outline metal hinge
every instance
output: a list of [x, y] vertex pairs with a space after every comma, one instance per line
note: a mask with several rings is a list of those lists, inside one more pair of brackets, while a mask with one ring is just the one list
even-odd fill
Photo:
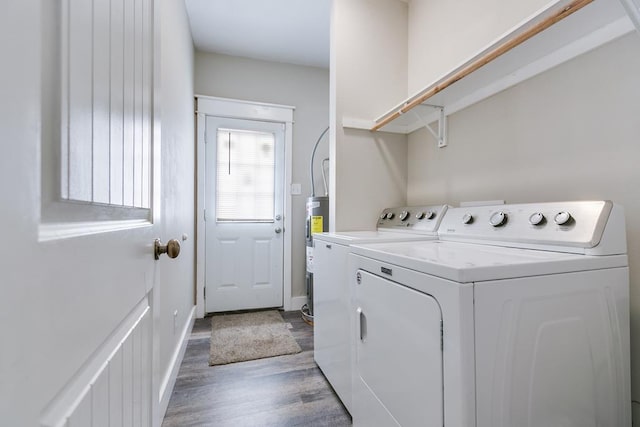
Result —
[[204, 209], [203, 212], [204, 221], [206, 222], [207, 220], [206, 209]]
[[441, 351], [445, 350], [444, 349], [443, 336], [443, 321], [441, 318], [440, 327], [440, 335], [441, 347]]
[[203, 298], [206, 299], [206, 283], [205, 286], [203, 289]]

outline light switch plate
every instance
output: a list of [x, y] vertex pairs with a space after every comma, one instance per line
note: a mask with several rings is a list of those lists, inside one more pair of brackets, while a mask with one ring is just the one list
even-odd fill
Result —
[[300, 195], [301, 193], [301, 184], [299, 183], [292, 183], [291, 186], [291, 194], [294, 195]]

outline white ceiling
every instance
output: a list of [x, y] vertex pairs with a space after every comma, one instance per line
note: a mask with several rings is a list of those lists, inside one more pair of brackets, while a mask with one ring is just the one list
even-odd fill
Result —
[[330, 0], [185, 0], [195, 46], [197, 50], [293, 64], [329, 68], [329, 58]]

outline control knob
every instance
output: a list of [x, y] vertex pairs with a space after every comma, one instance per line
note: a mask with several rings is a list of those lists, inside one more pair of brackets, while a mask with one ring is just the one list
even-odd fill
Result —
[[416, 213], [415, 217], [417, 218], [415, 219], [422, 220], [426, 216], [425, 212], [420, 212]]
[[543, 213], [539, 212], [535, 212], [537, 213], [533, 213], [529, 218], [529, 221], [531, 225], [538, 226], [542, 225], [545, 223], [546, 219]]
[[402, 211], [400, 214], [399, 218], [401, 221], [405, 221], [409, 218], [410, 214], [408, 211]]
[[430, 220], [434, 218], [436, 215], [436, 213], [434, 211], [430, 210], [428, 210], [425, 215], [425, 218]]
[[380, 215], [380, 219], [384, 220], [385, 218], [386, 220], [386, 213], [384, 213]]
[[395, 216], [396, 215], [392, 212], [388, 212], [386, 215], [386, 218], [389, 220], [393, 219]]
[[507, 214], [501, 211], [497, 212], [496, 212], [491, 215], [489, 220], [490, 224], [494, 227], [499, 227], [503, 225], [507, 222]]
[[473, 214], [467, 213], [463, 215], [462, 220], [463, 224], [471, 224], [474, 220]]
[[558, 225], [565, 225], [569, 224], [572, 220], [573, 219], [570, 213], [566, 211], [561, 211], [563, 212], [560, 212], [555, 215], [554, 222]]

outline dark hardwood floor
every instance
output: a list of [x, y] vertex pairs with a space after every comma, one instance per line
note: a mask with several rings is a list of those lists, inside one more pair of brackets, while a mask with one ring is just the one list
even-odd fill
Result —
[[313, 360], [313, 328], [302, 321], [300, 312], [282, 312], [284, 320], [292, 326], [291, 331], [303, 351], [297, 354], [212, 367], [208, 365], [211, 318], [197, 319], [194, 326], [169, 404], [163, 424], [164, 427], [208, 426], [233, 427], [248, 426], [272, 427], [281, 426], [334, 427], [351, 426], [351, 418]]

